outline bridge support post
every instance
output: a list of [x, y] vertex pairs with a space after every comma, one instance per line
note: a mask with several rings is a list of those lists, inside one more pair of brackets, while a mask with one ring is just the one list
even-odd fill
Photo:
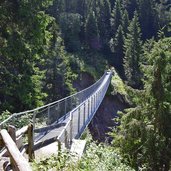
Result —
[[83, 114], [83, 123], [85, 126], [85, 104], [84, 102]]
[[70, 117], [70, 146], [72, 143], [72, 138], [73, 124], [73, 115], [71, 111], [70, 115], [71, 119]]
[[48, 121], [47, 122], [49, 126], [50, 124], [50, 106], [48, 106]]
[[96, 106], [96, 101], [95, 103], [96, 99], [95, 96], [96, 98], [96, 94], [94, 94], [94, 111], [92, 112], [95, 112]]
[[78, 129], [77, 131], [79, 134], [80, 130], [80, 106], [78, 109]]
[[90, 102], [88, 98], [88, 118], [89, 118], [90, 106]]
[[65, 108], [64, 111], [65, 109], [64, 121], [66, 119], [66, 115], [67, 105], [66, 99], [64, 101]]
[[65, 128], [64, 133], [64, 137], [65, 141], [64, 139], [65, 147], [68, 148], [68, 143], [67, 130]]
[[58, 145], [58, 156], [62, 155], [61, 154], [61, 141], [60, 143], [59, 139], [57, 139]]
[[91, 97], [91, 114], [92, 112], [93, 108], [92, 104], [93, 106], [93, 97]]

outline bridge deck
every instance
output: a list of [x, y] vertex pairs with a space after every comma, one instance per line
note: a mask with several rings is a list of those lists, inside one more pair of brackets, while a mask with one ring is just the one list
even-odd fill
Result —
[[[77, 110], [73, 110], [72, 114], [72, 130], [73, 138], [78, 137], [78, 134], [81, 135], [84, 129], [90, 121], [94, 115], [97, 110], [103, 99], [101, 96], [101, 94], [104, 96], [106, 92], [107, 89], [104, 90], [102, 89], [108, 81], [110, 79], [111, 75], [109, 72], [105, 77], [104, 80], [97, 90], [87, 99], [78, 107], [77, 108], [76, 106]], [[61, 133], [64, 129], [66, 125], [69, 121], [70, 119], [70, 115], [68, 114], [65, 119], [66, 120], [63, 120], [59, 123], [62, 123], [60, 127], [56, 128], [54, 128], [46, 132], [39, 134], [39, 135], [36, 139], [37, 142], [41, 141], [42, 142], [48, 139], [56, 137], [57, 138]], [[102, 98], [99, 98], [100, 96]], [[108, 89], [108, 86], [107, 87]], [[98, 96], [99, 94], [99, 97]]]

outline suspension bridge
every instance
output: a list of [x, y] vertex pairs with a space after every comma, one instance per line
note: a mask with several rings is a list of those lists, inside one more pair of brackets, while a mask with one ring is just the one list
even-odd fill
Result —
[[[65, 145], [66, 148], [70, 148], [72, 143], [72, 139], [79, 139], [82, 134], [92, 119], [99, 107], [106, 93], [110, 83], [112, 75], [112, 71], [106, 71], [102, 77], [95, 83], [89, 87], [77, 93], [62, 99], [32, 110], [27, 111], [13, 114], [9, 117], [0, 123], [1, 132], [0, 133], [0, 157], [5, 156], [10, 156], [11, 161], [11, 165], [15, 168], [19, 170], [26, 170], [27, 166], [29, 171], [30, 169], [29, 164], [25, 160], [22, 154], [27, 153], [30, 161], [34, 158], [34, 151], [39, 149], [52, 143], [57, 141], [60, 149], [61, 143]], [[23, 157], [23, 160], [16, 160], [16, 156]], [[14, 152], [11, 146], [16, 149]], [[25, 166], [23, 168], [23, 161]]]

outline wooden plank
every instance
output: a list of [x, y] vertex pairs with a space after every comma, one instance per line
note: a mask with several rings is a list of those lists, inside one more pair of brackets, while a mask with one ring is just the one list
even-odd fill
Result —
[[12, 164], [12, 165], [16, 170], [21, 171], [31, 171], [31, 168], [29, 164], [26, 160], [22, 155], [18, 149], [16, 145], [6, 130], [1, 130], [0, 133], [4, 142], [5, 146], [7, 149], [11, 158], [13, 163]]
[[23, 145], [23, 139], [22, 135], [16, 138], [16, 144], [19, 150]]
[[34, 150], [33, 149], [34, 145], [33, 134], [33, 126], [31, 123], [28, 128], [28, 151], [29, 161], [33, 161], [31, 160], [35, 159]]
[[20, 137], [22, 135], [27, 133], [28, 127], [29, 126], [25, 126], [20, 129], [21, 130], [16, 131], [16, 137]]

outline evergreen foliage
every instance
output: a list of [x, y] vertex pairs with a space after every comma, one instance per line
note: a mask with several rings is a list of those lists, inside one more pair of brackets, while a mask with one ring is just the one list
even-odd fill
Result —
[[129, 22], [129, 18], [127, 10], [124, 10], [123, 16], [122, 17], [121, 24], [123, 28], [123, 31], [125, 37], [128, 32]]
[[129, 27], [128, 28], [129, 31], [126, 37], [124, 45], [124, 49], [125, 54], [124, 61], [124, 68], [127, 81], [128, 81], [128, 85], [130, 85], [134, 87], [139, 87], [141, 83], [141, 77], [139, 65], [141, 55], [142, 51], [141, 33], [140, 28], [138, 16], [137, 12], [135, 12], [134, 15], [134, 17], [131, 22]]
[[42, 91], [42, 81], [44, 74], [39, 67], [41, 63], [43, 55], [47, 54], [47, 50], [51, 37], [50, 31], [46, 28], [52, 23], [53, 19], [48, 15], [43, 12], [42, 9], [46, 8], [53, 2], [49, 0], [45, 0], [47, 1], [36, 3], [34, 4], [26, 1], [22, 1], [17, 3], [13, 2], [5, 1], [1, 2], [0, 19], [0, 44], [3, 46], [0, 50], [0, 56], [1, 60], [0, 65], [1, 70], [0, 75], [1, 84], [0, 93], [0, 100], [2, 104], [2, 108], [0, 110], [6, 109], [7, 107], [11, 110], [17, 109], [19, 111], [23, 110], [26, 106], [28, 108], [32, 108], [35, 106], [41, 105], [43, 99], [45, 95]]
[[[171, 112], [170, 106], [171, 100], [171, 87], [170, 83], [171, 59], [171, 38], [165, 38], [171, 36], [170, 24], [171, 22], [171, 0], [53, 0], [25, 1], [27, 0], [13, 1], [2, 0], [0, 3], [0, 111], [2, 114], [0, 118], [2, 120], [9, 116], [11, 112], [17, 112], [33, 108], [41, 105], [61, 98], [75, 92], [73, 85], [74, 80], [80, 78], [81, 72], [87, 72], [97, 79], [104, 71], [107, 67], [108, 63], [116, 68], [121, 77], [127, 80], [127, 85], [132, 86], [128, 90], [132, 99], [131, 108], [121, 114], [120, 125], [113, 134], [114, 138], [114, 146], [118, 147], [122, 155], [122, 160], [125, 159], [128, 164], [138, 170], [148, 170], [153, 171], [163, 170], [167, 171], [170, 169], [171, 147], [171, 126], [170, 128]], [[87, 154], [85, 161], [90, 162], [86, 165], [82, 160], [78, 164], [78, 168], [83, 167], [96, 170], [95, 166], [100, 162], [104, 164], [104, 168], [111, 170], [112, 166], [112, 162], [118, 162], [112, 157], [116, 157], [111, 148], [103, 148], [101, 145], [97, 146], [95, 146], [95, 161], [92, 155]], [[118, 75], [115, 75], [112, 83], [116, 90], [123, 92], [123, 96], [126, 96], [125, 89], [122, 81], [118, 79]], [[128, 169], [119, 160], [119, 165], [123, 166], [122, 169]], [[104, 160], [103, 152], [107, 154], [108, 159]], [[116, 171], [120, 168], [116, 166]]]
[[88, 44], [89, 47], [94, 49], [98, 49], [100, 48], [99, 35], [99, 31], [96, 18], [95, 13], [94, 11], [91, 11], [87, 19], [86, 25], [85, 30], [86, 28], [86, 40]]
[[164, 38], [152, 44], [150, 44], [145, 49], [144, 56], [146, 59], [146, 63], [142, 67], [145, 76], [144, 83], [144, 90], [135, 92], [136, 91], [131, 91], [133, 99], [134, 104], [136, 107], [128, 109], [121, 115], [121, 124], [115, 131], [114, 136], [113, 145], [119, 148], [122, 154], [129, 164], [137, 170], [151, 170], [149, 171], [158, 170], [169, 170], [170, 166], [171, 142], [171, 128], [170, 124], [171, 114], [171, 110], [170, 106], [171, 102], [171, 84], [170, 80], [171, 70], [171, 38]]
[[115, 33], [116, 33], [117, 30], [120, 24], [121, 20], [122, 13], [121, 8], [121, 1], [120, 0], [116, 0], [115, 5], [112, 11], [111, 16], [112, 16], [111, 19], [112, 35]]
[[123, 50], [124, 46], [123, 48], [124, 44], [124, 39], [125, 39], [122, 27], [120, 24], [118, 28], [115, 36], [114, 39], [111, 39], [110, 44], [112, 50], [114, 54], [114, 59], [111, 61], [114, 61], [115, 66], [117, 67], [120, 72], [121, 75], [125, 74], [124, 73], [123, 65], [124, 49]]

